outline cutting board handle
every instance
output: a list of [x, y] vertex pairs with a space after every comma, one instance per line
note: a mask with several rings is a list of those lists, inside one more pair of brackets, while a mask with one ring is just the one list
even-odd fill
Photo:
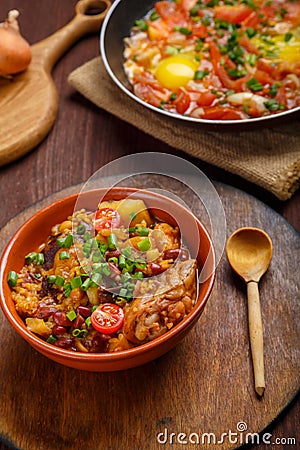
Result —
[[[43, 67], [46, 72], [50, 72], [55, 64], [72, 45], [81, 37], [86, 34], [99, 31], [102, 23], [111, 5], [110, 0], [79, 0], [75, 7], [75, 17], [66, 25], [50, 36], [32, 46], [34, 53], [39, 55], [36, 59]], [[95, 10], [100, 12], [99, 13], [93, 14], [91, 13]]]

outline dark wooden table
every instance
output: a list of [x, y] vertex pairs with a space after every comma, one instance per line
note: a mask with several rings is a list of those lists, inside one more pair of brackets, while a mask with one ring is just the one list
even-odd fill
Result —
[[[173, 149], [112, 116], [106, 112], [95, 107], [74, 91], [67, 83], [67, 77], [71, 71], [98, 54], [99, 40], [95, 35], [84, 38], [71, 49], [55, 67], [53, 75], [60, 96], [59, 112], [55, 125], [44, 141], [30, 153], [19, 160], [0, 169], [0, 192], [1, 199], [0, 228], [16, 214], [34, 203], [55, 192], [84, 181], [103, 165], [121, 156], [144, 151], [158, 151], [165, 152], [186, 158], [196, 165], [210, 178], [239, 188], [253, 195], [276, 210], [299, 232], [300, 228], [300, 192], [298, 191], [289, 201], [282, 203], [270, 194], [238, 177], [187, 156], [182, 152]], [[29, 0], [25, 2], [21, 0], [7, 0], [0, 3], [0, 19], [3, 20], [9, 9], [18, 8], [21, 12], [21, 28], [24, 35], [31, 43], [35, 43], [53, 32], [68, 22], [73, 15], [75, 0]], [[300, 399], [295, 399], [270, 428], [270, 432], [275, 436], [296, 438], [298, 444], [290, 448], [299, 448], [300, 442]], [[290, 447], [282, 444], [271, 447], [279, 450]], [[257, 448], [262, 450], [269, 449], [269, 445], [260, 444]], [[0, 441], [0, 450], [8, 450], [8, 446]], [[6, 114], [2, 110], [0, 114]]]

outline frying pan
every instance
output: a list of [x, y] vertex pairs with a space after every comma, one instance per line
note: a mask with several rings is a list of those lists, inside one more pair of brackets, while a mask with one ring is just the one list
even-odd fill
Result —
[[132, 88], [126, 77], [123, 67], [124, 59], [123, 54], [124, 48], [123, 39], [130, 35], [130, 30], [136, 20], [144, 17], [147, 12], [153, 8], [157, 0], [145, 0], [141, 1], [133, 0], [116, 0], [110, 9], [102, 25], [100, 39], [100, 49], [102, 58], [107, 71], [110, 76], [117, 86], [131, 98], [143, 106], [156, 112], [157, 113], [184, 121], [205, 124], [206, 128], [211, 127], [225, 129], [247, 129], [253, 126], [271, 126], [288, 119], [297, 112], [300, 117], [300, 107], [278, 113], [274, 115], [256, 118], [240, 120], [211, 120], [189, 117], [177, 114], [171, 113], [153, 106], [140, 99], [132, 92]]
[[[58, 94], [53, 80], [51, 76], [51, 71], [54, 65], [62, 56], [79, 38], [88, 33], [98, 32], [101, 24], [110, 6], [109, 0], [80, 0], [76, 5], [74, 18], [65, 26], [49, 37], [31, 46], [32, 52], [32, 60], [26, 71], [15, 76], [11, 79], [0, 79], [0, 129], [0, 166], [16, 159], [23, 155], [40, 143], [50, 130], [56, 118], [58, 107]], [[91, 14], [98, 11], [98, 14]]]

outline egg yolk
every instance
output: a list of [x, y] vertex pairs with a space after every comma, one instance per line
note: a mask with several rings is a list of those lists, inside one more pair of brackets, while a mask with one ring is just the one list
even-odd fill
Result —
[[294, 33], [293, 36], [289, 41], [285, 41], [285, 35], [281, 35], [273, 36], [270, 39], [273, 45], [269, 45], [259, 38], [253, 38], [253, 42], [259, 47], [257, 48], [262, 48], [265, 50], [274, 51], [278, 58], [284, 60], [288, 61], [289, 63], [293, 63], [299, 61], [300, 57], [300, 39]]
[[169, 89], [174, 90], [186, 86], [187, 83], [194, 78], [195, 71], [197, 70], [198, 64], [187, 56], [181, 55], [173, 55], [162, 60], [158, 65], [155, 71], [155, 76], [160, 83], [165, 87]]
[[273, 40], [279, 51], [279, 58], [286, 60], [291, 63], [293, 63], [299, 61], [300, 57], [300, 39], [293, 37], [290, 41], [286, 42], [284, 40], [284, 36], [277, 36], [273, 38]]

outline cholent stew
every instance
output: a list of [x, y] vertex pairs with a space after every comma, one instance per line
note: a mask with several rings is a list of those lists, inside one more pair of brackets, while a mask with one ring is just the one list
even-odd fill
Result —
[[272, 115], [298, 107], [300, 103], [300, 2], [296, 0], [178, 0], [174, 1], [158, 1], [146, 16], [137, 20], [131, 30], [130, 36], [125, 38], [124, 69], [135, 95], [147, 103], [172, 113], [209, 120], [241, 120]]
[[196, 259], [191, 259], [188, 249], [184, 247], [178, 227], [159, 221], [152, 216], [141, 199], [128, 199], [100, 203], [96, 211], [77, 210], [63, 222], [52, 227], [50, 236], [39, 248], [26, 256], [24, 265], [19, 273], [13, 270], [9, 272], [8, 279], [16, 309], [28, 329], [49, 343], [62, 348], [79, 352], [114, 352], [128, 349], [150, 341], [165, 333], [178, 323], [191, 311], [197, 296]]

